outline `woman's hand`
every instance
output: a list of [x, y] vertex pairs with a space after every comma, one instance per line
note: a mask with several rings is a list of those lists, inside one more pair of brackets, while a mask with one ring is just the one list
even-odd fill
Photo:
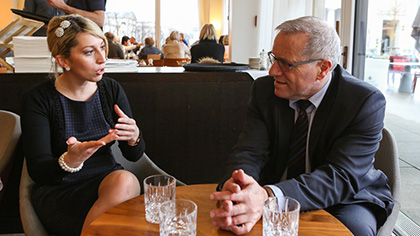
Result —
[[[136, 124], [136, 121], [133, 119], [128, 117], [118, 106], [119, 105], [114, 105], [114, 109], [116, 113], [119, 117], [118, 122], [115, 126], [115, 130], [118, 136], [117, 140], [120, 140], [127, 141], [130, 146], [134, 146], [135, 145], [140, 133], [139, 129]], [[114, 130], [110, 130], [110, 132], [114, 131]]]
[[68, 146], [68, 151], [64, 158], [64, 162], [70, 167], [75, 168], [79, 166], [86, 160], [101, 147], [112, 141], [117, 140], [118, 136], [115, 130], [114, 130], [104, 137], [96, 141], [90, 141], [82, 142], [78, 141], [75, 137], [70, 137], [66, 142]]

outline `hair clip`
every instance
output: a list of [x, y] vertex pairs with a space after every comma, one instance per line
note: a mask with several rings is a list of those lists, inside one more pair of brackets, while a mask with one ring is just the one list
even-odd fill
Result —
[[55, 34], [55, 35], [60, 38], [61, 37], [64, 35], [64, 30], [67, 28], [71, 25], [70, 21], [66, 20], [65, 20], [61, 22], [59, 27], [56, 29]]

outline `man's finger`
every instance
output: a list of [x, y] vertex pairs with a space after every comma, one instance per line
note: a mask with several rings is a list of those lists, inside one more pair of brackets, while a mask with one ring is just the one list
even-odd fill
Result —
[[231, 215], [230, 213], [221, 208], [219, 208], [217, 209], [211, 210], [210, 212], [210, 216], [212, 219], [216, 219], [221, 218], [230, 217]]
[[227, 217], [223, 218], [214, 218], [212, 221], [212, 223], [214, 226], [221, 227], [223, 228], [232, 226], [231, 221], [232, 223], [232, 221], [231, 217]]
[[237, 225], [229, 227], [231, 231], [232, 232], [237, 235], [243, 235], [249, 233], [254, 225], [256, 224], [254, 223], [249, 222], [236, 226]]
[[210, 195], [210, 199], [213, 200], [218, 201], [227, 200], [231, 200], [231, 198], [232, 192], [228, 191], [221, 191], [219, 192], [215, 192]]
[[250, 185], [251, 184], [255, 182], [254, 178], [248, 175], [241, 169], [237, 171], [236, 171], [232, 174], [232, 178], [236, 181], [235, 182], [242, 186]]
[[228, 201], [224, 200], [225, 201], [219, 201], [221, 202], [221, 206], [225, 211], [230, 212], [232, 211], [233, 207], [233, 203], [232, 201]]
[[233, 193], [237, 193], [241, 191], [241, 188], [240, 184], [237, 183], [232, 181], [228, 181], [230, 182], [226, 182], [223, 187], [223, 191], [229, 191]]

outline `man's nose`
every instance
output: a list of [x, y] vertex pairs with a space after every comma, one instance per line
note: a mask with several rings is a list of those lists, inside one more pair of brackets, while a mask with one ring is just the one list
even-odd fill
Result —
[[271, 66], [269, 71], [269, 75], [272, 76], [280, 76], [284, 73], [283, 72], [280, 68], [277, 62], [275, 61]]

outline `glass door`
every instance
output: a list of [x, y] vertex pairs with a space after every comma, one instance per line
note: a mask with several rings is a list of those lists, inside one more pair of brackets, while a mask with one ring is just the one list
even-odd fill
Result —
[[[415, 48], [416, 43], [411, 34], [413, 30], [412, 26], [420, 6], [420, 0], [368, 0], [366, 14], [359, 14], [366, 16], [365, 25], [365, 35], [358, 41], [360, 45], [364, 45], [359, 52], [364, 58], [364, 70], [363, 75], [365, 81], [379, 88], [385, 96], [387, 101], [385, 120], [385, 125], [391, 129], [396, 138], [399, 150], [402, 198], [399, 219], [409, 219], [420, 224], [420, 208], [419, 199], [420, 184], [416, 180], [420, 178], [420, 162], [418, 162], [418, 140], [420, 140], [420, 88], [415, 89], [417, 77], [420, 79], [419, 51]], [[401, 225], [407, 225], [405, 220]]]
[[411, 37], [412, 29], [412, 25], [419, 8], [420, 0], [369, 0], [368, 5], [366, 35], [365, 67], [364, 76], [364, 80], [378, 87], [384, 92], [397, 92], [409, 94], [413, 94], [413, 87], [414, 75], [419, 72], [419, 52], [415, 48], [415, 39]]

